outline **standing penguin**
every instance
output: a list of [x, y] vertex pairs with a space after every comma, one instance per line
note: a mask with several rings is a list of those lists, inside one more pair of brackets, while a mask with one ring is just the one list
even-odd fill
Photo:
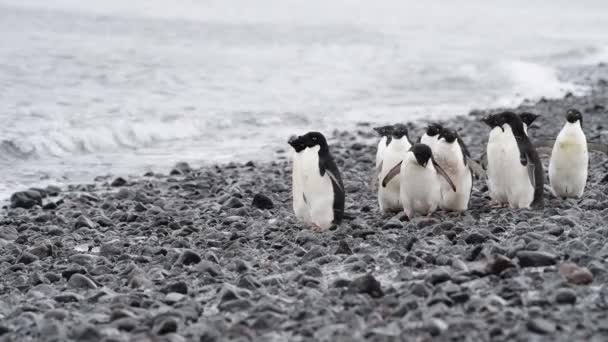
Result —
[[487, 117], [485, 121], [492, 127], [487, 147], [488, 167], [488, 184], [492, 200], [499, 203], [506, 202], [513, 208], [543, 207], [543, 188], [544, 176], [541, 162], [536, 150], [524, 131], [523, 124], [519, 116], [511, 112], [504, 112]]
[[330, 228], [332, 224], [340, 224], [343, 219], [345, 195], [341, 175], [331, 154], [325, 137], [320, 132], [310, 132], [295, 139], [293, 144], [305, 147], [299, 160], [294, 166], [293, 175], [299, 175], [302, 188], [303, 200], [308, 210], [308, 215], [303, 216], [307, 223], [312, 224], [313, 231], [321, 231]]
[[380, 163], [382, 162], [383, 154], [386, 148], [390, 143], [392, 139], [393, 126], [391, 125], [384, 126], [372, 128], [380, 135], [381, 138], [378, 144], [377, 152], [376, 157], [376, 168], [380, 168]]
[[444, 209], [459, 212], [465, 211], [468, 207], [469, 200], [471, 195], [473, 180], [473, 176], [469, 165], [470, 155], [464, 143], [460, 138], [457, 132], [451, 129], [444, 128], [441, 133], [438, 141], [433, 152], [434, 157], [438, 165], [445, 171], [456, 187], [457, 191], [453, 191], [451, 185], [446, 181], [441, 181], [441, 193], [442, 195], [440, 207]]
[[419, 141], [419, 143], [425, 144], [429, 146], [433, 150], [436, 144], [443, 129], [444, 129], [442, 125], [438, 123], [432, 123], [427, 126], [427, 128], [425, 132], [421, 137]]
[[413, 218], [416, 214], [429, 215], [435, 211], [441, 202], [441, 185], [439, 176], [443, 177], [450, 186], [452, 191], [456, 191], [456, 187], [447, 174], [435, 160], [431, 149], [428, 145], [417, 143], [410, 148], [404, 160], [392, 169], [383, 180], [383, 186], [389, 182], [398, 175], [400, 175], [400, 194], [404, 211], [408, 218]]
[[571, 109], [567, 111], [566, 119], [567, 121], [558, 135], [553, 147], [549, 167], [549, 178], [552, 191], [555, 196], [564, 198], [573, 197], [582, 197], [587, 180], [589, 157], [586, 137], [582, 129], [583, 121], [582, 114], [577, 110]]
[[[408, 130], [406, 126], [402, 124], [397, 124], [393, 126], [392, 135], [392, 139], [384, 151], [382, 160], [379, 166], [378, 178], [378, 182], [382, 183], [389, 171], [402, 162], [404, 157], [411, 146], [408, 136]], [[382, 184], [378, 188], [378, 199], [380, 210], [383, 212], [401, 211], [402, 207], [400, 199], [400, 180], [398, 177], [386, 184]]]
[[310, 221], [310, 211], [306, 202], [303, 191], [302, 176], [302, 165], [301, 167], [302, 160], [306, 147], [303, 141], [296, 136], [292, 136], [287, 142], [293, 147], [294, 151], [292, 155], [292, 186], [293, 208], [296, 218], [303, 221], [308, 222]]
[[525, 133], [528, 134], [528, 130], [529, 128], [532, 124], [539, 116], [539, 115], [529, 112], [524, 112], [520, 114], [519, 115], [523, 123]]

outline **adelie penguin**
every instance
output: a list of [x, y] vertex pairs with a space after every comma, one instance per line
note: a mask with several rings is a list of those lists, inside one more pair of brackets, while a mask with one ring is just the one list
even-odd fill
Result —
[[425, 133], [420, 137], [419, 143], [425, 144], [433, 150], [437, 142], [439, 141], [440, 135], [444, 128], [441, 124], [437, 123], [432, 123], [427, 126]]
[[382, 184], [383, 180], [392, 168], [401, 163], [408, 150], [411, 146], [408, 136], [408, 130], [406, 126], [402, 124], [397, 124], [393, 126], [390, 142], [383, 153], [383, 157], [378, 169], [378, 182], [381, 183], [378, 189], [378, 201], [381, 212], [398, 212], [403, 208], [400, 200], [400, 179], [396, 177], [386, 184]]
[[450, 178], [435, 160], [431, 148], [425, 144], [417, 143], [411, 147], [406, 155], [404, 160], [392, 169], [383, 180], [382, 184], [383, 186], [390, 182], [393, 178], [400, 178], [400, 198], [403, 205], [403, 210], [409, 219], [413, 218], [416, 214], [425, 215], [430, 215], [436, 210], [441, 201], [441, 185], [439, 177], [442, 177], [449, 185], [453, 192], [457, 190]]
[[535, 148], [524, 131], [523, 122], [517, 114], [510, 112], [491, 115], [483, 120], [492, 128], [489, 138], [487, 147], [488, 169], [488, 185], [493, 204], [498, 205], [508, 204], [511, 208], [527, 208], [531, 206], [536, 208], [543, 207], [543, 189], [544, 177], [542, 164]]
[[468, 150], [460, 138], [457, 132], [451, 129], [444, 128], [441, 133], [433, 151], [434, 157], [437, 163], [447, 174], [457, 189], [455, 192], [450, 184], [444, 180], [441, 181], [441, 193], [442, 195], [440, 207], [446, 210], [460, 212], [467, 210], [472, 189], [473, 177], [469, 164], [471, 161]]
[[[318, 231], [327, 230], [334, 224], [340, 224], [344, 214], [344, 206], [345, 196], [343, 183], [341, 175], [331, 154], [325, 137], [320, 132], [310, 132], [299, 137], [290, 139], [289, 143], [294, 149], [298, 158], [294, 160], [293, 169], [294, 185], [301, 188], [292, 190], [295, 196], [302, 196], [296, 216], [300, 219], [311, 225], [313, 230]], [[294, 197], [294, 212], [296, 209], [296, 198]]]
[[376, 168], [379, 168], [382, 161], [383, 155], [386, 148], [390, 143], [392, 139], [393, 126], [391, 125], [384, 126], [372, 128], [380, 135], [381, 138], [378, 144], [376, 156]]
[[556, 139], [551, 155], [549, 167], [549, 173], [550, 185], [553, 193], [557, 198], [582, 197], [587, 180], [589, 157], [586, 137], [582, 129], [583, 121], [582, 115], [578, 110], [570, 109], [567, 113], [566, 118], [566, 122]]

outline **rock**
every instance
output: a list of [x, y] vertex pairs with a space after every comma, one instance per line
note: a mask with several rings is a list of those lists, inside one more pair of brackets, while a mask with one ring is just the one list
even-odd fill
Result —
[[244, 207], [244, 205], [239, 198], [233, 197], [232, 197], [223, 205], [227, 208], [239, 208]]
[[337, 250], [335, 252], [336, 255], [343, 254], [348, 255], [352, 255], [353, 253], [350, 247], [346, 241], [340, 239]]
[[177, 162], [173, 169], [180, 171], [182, 174], [186, 174], [192, 172], [192, 169], [190, 165], [186, 162]]
[[558, 304], [575, 304], [577, 299], [576, 293], [571, 289], [565, 288], [561, 288], [556, 291], [555, 296], [555, 302]]
[[87, 217], [83, 215], [80, 215], [77, 219], [74, 225], [74, 229], [78, 229], [84, 227], [91, 229], [94, 229], [96, 226], [96, 224], [91, 220]]
[[116, 198], [121, 200], [134, 199], [135, 197], [135, 193], [133, 190], [126, 188], [121, 188], [116, 195]]
[[0, 239], [11, 240], [16, 240], [18, 237], [18, 233], [14, 226], [0, 226]]
[[121, 255], [122, 253], [122, 247], [120, 243], [118, 242], [107, 242], [109, 243], [104, 243], [100, 245], [99, 254], [102, 256], [104, 256], [109, 257], [107, 256]]
[[478, 232], [474, 232], [472, 233], [471, 233], [465, 237], [465, 242], [468, 244], [480, 244], [486, 241], [487, 240], [487, 236], [483, 235]]
[[10, 200], [12, 208], [21, 208], [28, 209], [32, 208], [37, 205], [42, 206], [42, 195], [38, 191], [30, 190], [18, 192], [12, 194]]
[[221, 276], [222, 272], [222, 271], [220, 267], [216, 264], [207, 260], [205, 260], [201, 262], [195, 268], [198, 273], [203, 274], [208, 274], [213, 277]]
[[46, 187], [45, 191], [47, 192], [48, 196], [57, 196], [61, 193], [61, 189], [59, 187], [51, 185], [50, 185]]
[[36, 246], [29, 249], [28, 252], [36, 256], [41, 259], [45, 258], [46, 257], [52, 256], [53, 252], [53, 245], [49, 242], [51, 241], [47, 241], [47, 243]]
[[309, 262], [322, 256], [326, 254], [324, 252], [320, 247], [316, 246], [312, 248], [301, 258], [300, 262], [303, 264]]
[[60, 303], [66, 303], [83, 301], [84, 297], [75, 293], [68, 292], [64, 292], [54, 297], [54, 300]]
[[200, 263], [202, 259], [201, 258], [198, 254], [193, 251], [189, 249], [185, 249], [180, 255], [177, 261], [178, 264], [189, 265], [196, 264]]
[[97, 286], [93, 280], [84, 275], [79, 273], [74, 273], [70, 278], [68, 282], [68, 286], [73, 288], [82, 289], [97, 289]]
[[166, 286], [161, 289], [161, 292], [166, 293], [174, 292], [177, 293], [184, 294], [188, 294], [188, 285], [183, 281], [179, 281], [170, 284]]
[[180, 301], [186, 297], [184, 294], [175, 292], [169, 292], [165, 297], [165, 302], [172, 304]]
[[38, 258], [38, 257], [28, 252], [23, 252], [19, 257], [16, 262], [17, 263], [22, 263], [26, 265], [27, 265], [39, 259]]
[[573, 263], [566, 262], [559, 266], [559, 272], [570, 284], [579, 285], [585, 285], [590, 284], [593, 280], [593, 275], [587, 268], [579, 266]]
[[118, 177], [112, 181], [110, 185], [113, 187], [121, 187], [126, 185], [127, 183], [127, 182], [124, 178], [120, 177]]
[[556, 327], [554, 323], [545, 319], [540, 318], [536, 318], [528, 321], [527, 326], [530, 331], [535, 333], [544, 335], [554, 333], [556, 329]]
[[516, 266], [512, 261], [512, 260], [505, 256], [499, 254], [495, 254], [488, 262], [486, 266], [486, 273], [491, 274], [497, 275], [501, 273], [508, 268], [512, 268]]
[[448, 271], [448, 270], [441, 268], [433, 270], [427, 274], [426, 279], [430, 284], [435, 285], [445, 282], [451, 279], [451, 277]]
[[378, 298], [384, 296], [384, 293], [382, 289], [379, 281], [374, 278], [370, 273], [355, 279], [349, 284], [348, 291], [354, 293], [368, 294], [374, 298]]
[[254, 196], [252, 203], [252, 206], [261, 209], [273, 209], [274, 205], [271, 199], [265, 195], [259, 193]]
[[524, 250], [516, 253], [517, 259], [518, 257], [518, 262], [521, 267], [535, 267], [550, 266], [556, 264], [557, 260], [557, 256], [553, 254], [547, 252], [537, 251], [528, 251]]

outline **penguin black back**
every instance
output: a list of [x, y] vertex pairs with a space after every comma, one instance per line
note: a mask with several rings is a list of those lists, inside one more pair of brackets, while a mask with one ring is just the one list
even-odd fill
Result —
[[520, 154], [520, 161], [522, 165], [527, 167], [529, 176], [531, 183], [534, 188], [534, 195], [531, 207], [542, 208], [544, 204], [543, 200], [544, 182], [544, 173], [542, 163], [534, 146], [525, 132], [523, 126], [523, 122], [519, 116], [512, 112], [504, 112], [498, 115], [498, 121], [509, 125], [510, 126], [517, 143]]
[[344, 216], [345, 196], [344, 188], [342, 178], [340, 172], [330, 151], [325, 137], [319, 132], [309, 132], [299, 138], [306, 147], [312, 147], [319, 146], [319, 172], [321, 176], [328, 174], [331, 181], [334, 194], [333, 210], [334, 212], [334, 224], [340, 224]]

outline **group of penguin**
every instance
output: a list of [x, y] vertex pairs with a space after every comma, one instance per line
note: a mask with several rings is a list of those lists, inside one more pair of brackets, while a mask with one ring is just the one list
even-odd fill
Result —
[[[566, 122], [555, 140], [534, 145], [528, 136], [528, 129], [538, 116], [532, 113], [516, 113], [508, 111], [489, 115], [481, 120], [491, 128], [482, 165], [473, 160], [464, 142], [456, 131], [436, 123], [431, 123], [416, 144], [410, 141], [407, 126], [400, 124], [373, 128], [380, 136], [376, 158], [377, 193], [380, 210], [387, 213], [403, 211], [408, 219], [421, 215], [430, 215], [439, 208], [448, 211], [459, 213], [468, 209], [473, 183], [473, 176], [486, 177], [492, 207], [543, 208], [544, 172], [536, 147], [552, 147], [549, 169], [550, 189], [557, 198], [581, 197], [586, 184], [588, 171], [588, 146], [583, 129], [583, 116], [578, 110], [571, 109], [566, 112]], [[325, 137], [320, 132], [309, 132], [304, 135], [291, 137], [288, 142], [293, 147], [292, 164], [293, 208], [297, 219], [307, 223], [316, 231], [326, 230], [335, 224], [340, 224], [344, 215], [345, 192], [340, 172], [331, 154]]]

